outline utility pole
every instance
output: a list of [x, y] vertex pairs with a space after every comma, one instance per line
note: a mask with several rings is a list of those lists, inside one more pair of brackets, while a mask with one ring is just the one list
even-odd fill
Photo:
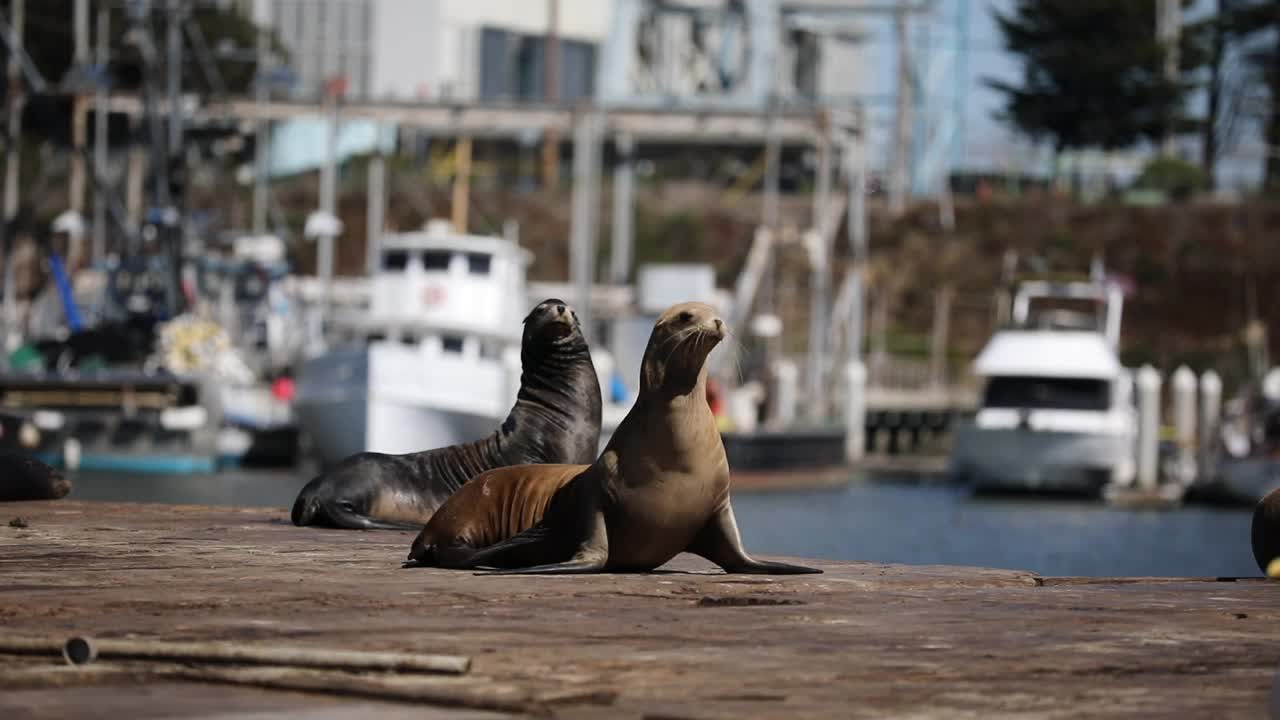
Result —
[[[1164, 61], [1163, 70], [1166, 81], [1172, 84], [1177, 82], [1179, 75], [1181, 22], [1181, 0], [1157, 0], [1157, 38], [1164, 50]], [[1161, 149], [1164, 155], [1172, 157], [1176, 149], [1173, 124], [1173, 108], [1167, 118]]]
[[[85, 176], [85, 157], [84, 150], [87, 140], [87, 116], [86, 107], [88, 100], [78, 83], [72, 106], [72, 139], [73, 151], [70, 162], [70, 177], [68, 187], [68, 208], [81, 215], [84, 208]], [[74, 42], [71, 75], [78, 80], [83, 79], [83, 70], [89, 65], [89, 0], [75, 0], [73, 11]]]
[[[97, 13], [97, 38], [95, 60], [98, 72], [95, 96], [95, 126], [93, 171], [99, 178], [109, 159], [108, 138], [108, 125], [109, 119], [107, 108], [108, 95], [103, 74], [109, 60], [109, 28], [110, 8], [104, 3], [99, 6]], [[98, 264], [104, 260], [106, 252], [106, 238], [107, 204], [104, 194], [105, 187], [95, 186], [91, 248], [91, 256], [93, 263]]]
[[183, 0], [170, 0], [169, 9], [167, 16], [167, 89], [169, 108], [168, 141], [168, 154], [171, 156], [182, 153], [183, 131], [183, 121], [181, 109], [181, 80], [183, 59], [182, 52], [183, 47], [181, 30], [182, 18], [186, 11]]
[[633, 196], [635, 143], [629, 135], [619, 134], [615, 139], [618, 158], [613, 174], [613, 206], [610, 265], [610, 282], [619, 285], [627, 283], [630, 277], [633, 254], [633, 221], [634, 209]]
[[3, 198], [3, 217], [0, 223], [4, 233], [3, 258], [4, 262], [3, 312], [5, 327], [5, 352], [15, 349], [20, 340], [16, 307], [16, 274], [13, 267], [13, 254], [14, 240], [11, 223], [17, 213], [19, 201], [18, 189], [21, 147], [20, 143], [22, 106], [24, 101], [24, 93], [18, 57], [22, 50], [25, 15], [25, 0], [13, 0], [10, 19], [12, 35], [9, 43], [9, 58], [7, 68], [7, 97], [8, 113], [5, 143], [6, 161]]
[[[252, 215], [252, 228], [254, 233], [260, 235], [266, 232], [267, 225], [269, 180], [268, 175], [268, 148], [270, 132], [270, 122], [260, 113], [255, 129], [255, 164]], [[259, 110], [262, 111], [269, 100], [269, 73], [270, 33], [267, 27], [267, 18], [263, 17], [258, 19], [256, 62], [255, 102]]]
[[13, 0], [10, 21], [13, 36], [10, 49], [7, 68], [8, 108], [6, 143], [6, 159], [3, 213], [6, 223], [14, 218], [18, 210], [19, 202], [20, 143], [22, 110], [25, 103], [25, 94], [19, 61], [19, 55], [22, 50], [25, 19], [25, 0]]
[[889, 198], [890, 212], [896, 216], [905, 211], [911, 148], [912, 108], [911, 104], [912, 82], [911, 58], [906, 8], [899, 7], [894, 14], [895, 35], [898, 53], [894, 151], [890, 177]]
[[[553, 106], [559, 103], [560, 43], [558, 32], [559, 0], [548, 0], [548, 22], [545, 43], [545, 94], [547, 104]], [[559, 187], [559, 135], [555, 128], [547, 128], [544, 132], [542, 151], [542, 171], [544, 188], [553, 190]]]

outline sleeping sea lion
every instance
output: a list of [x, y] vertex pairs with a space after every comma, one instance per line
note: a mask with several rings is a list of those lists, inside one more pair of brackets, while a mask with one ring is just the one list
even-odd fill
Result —
[[368, 452], [353, 455], [309, 482], [298, 495], [291, 513], [294, 524], [350, 528], [420, 529], [447, 498], [475, 475], [494, 468], [527, 463], [588, 463], [597, 454], [601, 422], [601, 396], [598, 379], [575, 312], [559, 299], [547, 299], [534, 308], [525, 319], [521, 351], [522, 375], [516, 403], [501, 426], [492, 434], [477, 441], [415, 453], [396, 455]]

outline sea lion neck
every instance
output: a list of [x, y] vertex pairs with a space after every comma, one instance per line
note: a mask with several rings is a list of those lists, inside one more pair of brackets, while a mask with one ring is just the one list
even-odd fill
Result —
[[[588, 347], [580, 332], [575, 331], [563, 337], [534, 343], [526, 342], [522, 348], [521, 382], [515, 405], [495, 435], [494, 449], [499, 452], [519, 451], [540, 462], [558, 462], [564, 451], [556, 448], [552, 440], [563, 433], [547, 433], [548, 426], [560, 430], [570, 430], [587, 420], [598, 429], [601, 415], [601, 396], [599, 383]], [[598, 436], [598, 430], [593, 438], [575, 436], [572, 442], [590, 445], [593, 457]]]

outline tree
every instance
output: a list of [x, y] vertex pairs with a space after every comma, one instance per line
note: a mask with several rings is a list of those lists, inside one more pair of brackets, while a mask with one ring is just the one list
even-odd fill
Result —
[[[1275, 0], [1235, 0], [1230, 12], [1226, 17], [1226, 23], [1233, 41], [1237, 46], [1248, 76], [1244, 84], [1245, 92], [1254, 91], [1255, 95], [1243, 99], [1244, 112], [1261, 122], [1266, 149], [1264, 164], [1264, 188], [1271, 190], [1280, 189], [1280, 93], [1280, 3]], [[1265, 94], [1255, 92], [1259, 89], [1265, 90]]]
[[1209, 17], [1188, 30], [1195, 40], [1203, 43], [1209, 75], [1205, 90], [1206, 94], [1206, 113], [1201, 126], [1201, 155], [1200, 168], [1210, 189], [1216, 186], [1215, 169], [1225, 127], [1222, 121], [1226, 104], [1228, 89], [1226, 78], [1227, 47], [1230, 35], [1230, 20], [1235, 8], [1235, 0], [1216, 0], [1216, 11]]
[[[1099, 147], [1105, 149], [1124, 148], [1144, 139], [1157, 140], [1170, 128], [1179, 132], [1195, 125], [1183, 112], [1183, 102], [1191, 87], [1186, 81], [1165, 79], [1163, 68], [1164, 51], [1155, 36], [1156, 1], [1150, 0], [1018, 0], [1010, 13], [995, 13], [1007, 49], [1021, 58], [1024, 65], [1021, 86], [988, 79], [987, 84], [1005, 94], [1005, 107], [998, 117], [1033, 139], [1050, 141], [1058, 153], [1069, 148]], [[1183, 41], [1179, 61], [1183, 70], [1199, 66], [1205, 56], [1199, 44]]]

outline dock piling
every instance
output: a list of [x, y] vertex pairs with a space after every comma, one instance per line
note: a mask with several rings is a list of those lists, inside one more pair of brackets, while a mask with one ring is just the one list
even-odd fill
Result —
[[1196, 399], [1197, 381], [1193, 371], [1184, 365], [1178, 367], [1174, 372], [1171, 379], [1174, 423], [1177, 446], [1177, 480], [1184, 485], [1188, 485], [1194, 480], [1196, 472], [1195, 448], [1196, 444]]
[[864, 456], [866, 441], [865, 433], [867, 369], [860, 360], [856, 359], [847, 363], [845, 371], [847, 386], [846, 390], [847, 394], [845, 410], [846, 425], [845, 452], [846, 460], [851, 464], [860, 461]]
[[1137, 372], [1136, 380], [1139, 418], [1138, 429], [1137, 466], [1137, 478], [1139, 487], [1146, 490], [1154, 490], [1158, 481], [1158, 438], [1160, 403], [1160, 392], [1162, 380], [1158, 372], [1150, 365], [1144, 365]]
[[1222, 382], [1217, 372], [1209, 368], [1201, 377], [1199, 385], [1200, 399], [1199, 409], [1200, 415], [1198, 426], [1199, 433], [1198, 446], [1198, 474], [1201, 479], [1209, 479], [1215, 475], [1214, 454], [1221, 410]]
[[796, 412], [798, 384], [798, 369], [795, 363], [789, 360], [779, 360], [774, 367], [774, 375], [775, 387], [773, 395], [774, 400], [773, 415], [770, 422], [774, 427], [785, 428], [794, 423]]

